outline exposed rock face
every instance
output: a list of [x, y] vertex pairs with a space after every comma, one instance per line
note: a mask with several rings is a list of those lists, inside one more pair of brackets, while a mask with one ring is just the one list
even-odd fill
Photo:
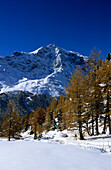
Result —
[[33, 52], [28, 53], [24, 52], [14, 52], [12, 55], [4, 57], [0, 57], [0, 93], [4, 93], [12, 91], [27, 91], [34, 94], [44, 94], [52, 96], [59, 96], [61, 93], [64, 94], [64, 86], [66, 86], [69, 81], [71, 75], [74, 71], [77, 65], [78, 65], [84, 69], [84, 65], [87, 58], [77, 53], [65, 50], [56, 46], [56, 45], [51, 44], [45, 47], [42, 47]]
[[71, 51], [67, 51], [52, 44], [49, 45], [45, 47], [42, 47], [34, 51], [29, 53], [23, 52], [14, 52], [12, 55], [4, 57], [0, 57], [0, 114], [7, 111], [7, 106], [9, 102], [10, 99], [13, 99], [15, 105], [17, 110], [20, 115], [23, 115], [27, 113], [29, 114], [30, 112], [35, 110], [39, 107], [41, 107], [45, 108], [50, 105], [53, 96], [60, 96], [61, 92], [63, 95], [65, 91], [64, 88], [67, 84], [77, 65], [78, 66], [79, 65], [83, 70], [84, 68], [85, 62], [87, 61], [87, 57], [85, 57], [77, 53]]
[[0, 114], [5, 112], [7, 111], [7, 107], [10, 99], [12, 99], [13, 102], [15, 107], [16, 107], [16, 109], [21, 116], [27, 113], [28, 114], [30, 114], [30, 112], [34, 111], [39, 107], [41, 107], [45, 109], [48, 105], [49, 106], [52, 100], [52, 97], [51, 96], [47, 96], [43, 94], [35, 95], [32, 94], [28, 92], [18, 91], [16, 92], [9, 92], [5, 94], [5, 93], [0, 94]]

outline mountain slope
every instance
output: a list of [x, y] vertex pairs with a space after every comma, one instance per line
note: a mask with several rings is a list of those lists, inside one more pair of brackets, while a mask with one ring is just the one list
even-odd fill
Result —
[[67, 51], [52, 44], [49, 45], [45, 47], [42, 47], [34, 51], [29, 53], [23, 52], [14, 52], [12, 55], [4, 57], [0, 57], [0, 93], [11, 91], [17, 91], [19, 90], [24, 91], [28, 91], [34, 94], [38, 93], [39, 94], [45, 94], [53, 96], [59, 96], [62, 92], [64, 95], [64, 86], [67, 86], [67, 84], [69, 80], [71, 75], [74, 71], [77, 65], [80, 65], [84, 70], [84, 66], [86, 59], [87, 61], [87, 57], [84, 57], [78, 53], [73, 52], [71, 51]]

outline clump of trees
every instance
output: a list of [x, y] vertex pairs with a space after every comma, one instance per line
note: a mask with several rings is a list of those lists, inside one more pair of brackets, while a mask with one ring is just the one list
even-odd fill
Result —
[[2, 115], [1, 119], [0, 132], [0, 136], [4, 137], [8, 137], [9, 141], [11, 137], [15, 138], [20, 137], [21, 131], [26, 131], [30, 125], [31, 129], [31, 133], [34, 134], [34, 139], [40, 139], [43, 131], [48, 132], [48, 131], [57, 129], [57, 130], [61, 131], [65, 129], [70, 130], [75, 130], [79, 131], [79, 135], [81, 140], [85, 139], [84, 138], [84, 133], [87, 133], [92, 136], [94, 135], [98, 135], [101, 133], [105, 134], [107, 129], [109, 130], [109, 134], [111, 134], [111, 61], [107, 59], [104, 61], [98, 59], [100, 52], [93, 51], [92, 56], [88, 61], [86, 67], [85, 74], [81, 68], [77, 67], [74, 73], [71, 77], [70, 82], [65, 89], [65, 96], [61, 95], [58, 101], [55, 97], [54, 97], [50, 105], [45, 109], [40, 107], [29, 115], [27, 114], [22, 117], [19, 116], [15, 106], [12, 100], [9, 103], [7, 110], [7, 112]]
[[[38, 139], [36, 138], [40, 139], [41, 138], [41, 134], [43, 130], [43, 124], [45, 120], [45, 110], [41, 108], [39, 108], [31, 115], [30, 116], [31, 123], [30, 123], [32, 127], [32, 131], [34, 132], [34, 139]], [[37, 133], [38, 131], [38, 135], [37, 137]]]
[[9, 142], [12, 136], [14, 138], [18, 138], [20, 137], [21, 127], [21, 120], [20, 116], [19, 116], [17, 111], [12, 100], [10, 100], [8, 105], [7, 112], [5, 113], [3, 113], [1, 120], [0, 132], [0, 136], [3, 137], [8, 137]]
[[59, 130], [65, 130], [63, 129], [72, 130], [77, 130], [79, 131], [79, 135], [81, 140], [84, 139], [84, 133], [87, 133], [92, 136], [94, 135], [98, 135], [101, 133], [105, 134], [106, 133], [106, 129], [109, 129], [109, 134], [111, 134], [111, 61], [107, 60], [103, 61], [99, 59], [100, 52], [93, 51], [92, 56], [88, 61], [85, 74], [81, 68], [77, 67], [68, 84], [68, 87], [64, 89], [66, 90], [65, 96], [61, 95], [58, 101], [53, 100], [50, 106], [46, 109], [47, 111], [47, 116], [45, 122], [48, 126], [48, 130], [55, 128]]

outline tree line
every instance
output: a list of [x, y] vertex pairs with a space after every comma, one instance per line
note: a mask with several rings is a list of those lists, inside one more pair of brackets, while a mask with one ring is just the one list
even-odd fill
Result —
[[107, 130], [111, 135], [111, 61], [107, 59], [105, 60], [101, 60], [98, 58], [101, 52], [92, 51], [92, 57], [88, 59], [87, 63], [85, 67], [85, 73], [81, 67], [77, 67], [74, 73], [71, 77], [70, 81], [65, 89], [65, 96], [61, 95], [58, 101], [55, 96], [50, 105], [45, 109], [40, 107], [35, 111], [31, 112], [29, 115], [27, 114], [22, 117], [19, 116], [16, 110], [16, 106], [14, 105], [13, 100], [10, 100], [8, 105], [7, 112], [1, 115], [0, 134], [1, 137], [8, 137], [9, 141], [11, 137], [14, 138], [20, 138], [20, 133], [27, 130], [31, 126], [31, 134], [34, 134], [34, 139], [40, 139], [43, 131], [47, 132], [51, 130], [55, 130], [56, 129], [61, 131], [66, 129], [74, 131], [75, 133], [79, 132], [79, 136], [82, 141], [86, 133], [91, 136], [98, 135], [101, 133], [105, 134]]

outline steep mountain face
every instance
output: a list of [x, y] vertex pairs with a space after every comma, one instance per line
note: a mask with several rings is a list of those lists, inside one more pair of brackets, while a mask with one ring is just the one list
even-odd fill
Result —
[[77, 53], [71, 51], [67, 51], [52, 44], [48, 45], [49, 46], [39, 48], [39, 49], [33, 52], [28, 53], [24, 52], [14, 52], [12, 55], [4, 57], [0, 57], [0, 93], [4, 93], [12, 91], [27, 91], [34, 94], [44, 94], [52, 96], [59, 96], [62, 92], [64, 95], [64, 86], [67, 86], [67, 84], [77, 65], [84, 69], [84, 65], [87, 58]]
[[45, 109], [48, 105], [49, 106], [52, 100], [52, 98], [53, 97], [42, 94], [34, 95], [32, 93], [20, 91], [16, 91], [18, 92], [9, 92], [0, 94], [0, 116], [3, 112], [4, 114], [7, 110], [7, 109], [9, 102], [10, 99], [13, 100], [13, 103], [20, 116], [27, 114], [25, 113], [30, 114], [30, 112], [34, 111], [39, 107], [41, 107]]

